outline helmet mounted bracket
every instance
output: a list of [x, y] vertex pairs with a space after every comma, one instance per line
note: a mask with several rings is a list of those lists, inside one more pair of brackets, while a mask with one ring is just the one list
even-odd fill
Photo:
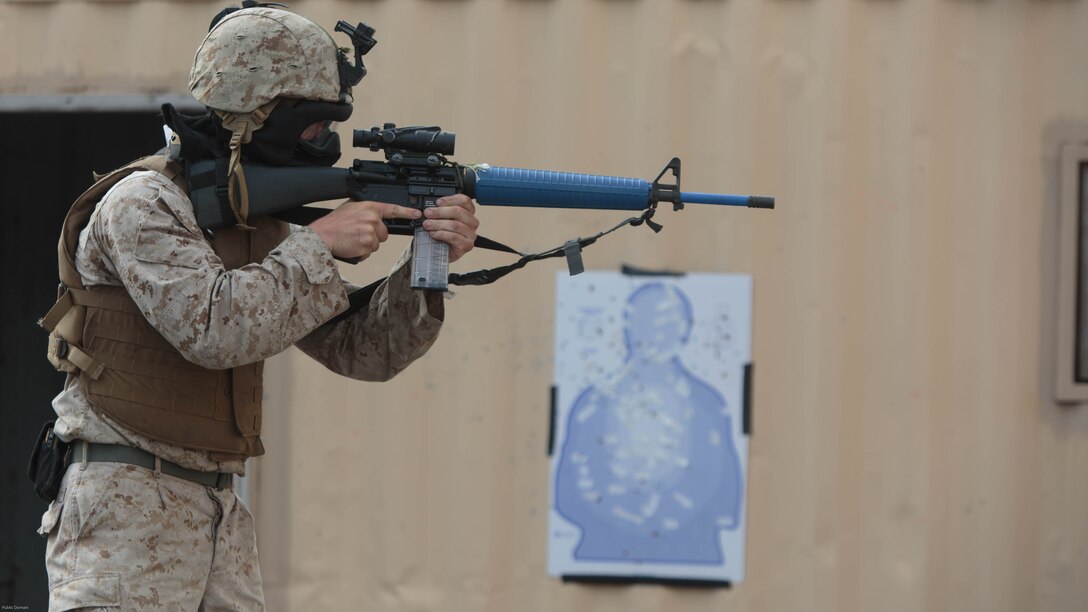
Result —
[[366, 54], [378, 43], [374, 37], [375, 29], [360, 21], [357, 26], [352, 26], [347, 21], [339, 20], [335, 27], [335, 31], [347, 34], [351, 39], [354, 49], [354, 67], [350, 62], [343, 50], [338, 50], [338, 63], [341, 92], [347, 92], [352, 87], [358, 84], [367, 73], [362, 57]]

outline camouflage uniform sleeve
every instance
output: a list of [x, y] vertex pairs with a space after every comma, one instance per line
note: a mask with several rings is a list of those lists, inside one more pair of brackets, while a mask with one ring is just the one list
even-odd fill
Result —
[[336, 373], [360, 380], [375, 381], [389, 380], [425, 353], [437, 339], [444, 315], [443, 293], [435, 291], [421, 291], [410, 288], [410, 251], [406, 251], [388, 278], [377, 288], [368, 306], [340, 320], [332, 321], [320, 327], [296, 344], [301, 350]]
[[331, 254], [319, 236], [308, 228], [300, 228], [283, 241], [264, 261], [228, 271], [196, 224], [189, 199], [171, 183], [156, 173], [137, 172], [116, 185], [100, 203], [90, 230], [101, 246], [104, 258], [151, 324], [190, 361], [205, 368], [224, 369], [265, 359], [280, 352], [348, 307], [347, 294]]

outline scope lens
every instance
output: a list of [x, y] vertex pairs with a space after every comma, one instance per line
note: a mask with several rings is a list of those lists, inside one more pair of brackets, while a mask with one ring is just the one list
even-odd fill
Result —
[[366, 130], [355, 129], [357, 130], [353, 130], [353, 147], [360, 148], [369, 147], [373, 141], [373, 132]]

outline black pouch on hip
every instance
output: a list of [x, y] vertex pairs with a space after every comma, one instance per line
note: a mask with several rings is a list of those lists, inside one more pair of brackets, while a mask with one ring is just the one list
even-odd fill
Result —
[[70, 458], [71, 445], [60, 439], [54, 432], [55, 421], [49, 421], [43, 427], [38, 437], [31, 456], [27, 472], [29, 478], [33, 483], [34, 489], [38, 496], [47, 502], [51, 502], [57, 497], [62, 479]]

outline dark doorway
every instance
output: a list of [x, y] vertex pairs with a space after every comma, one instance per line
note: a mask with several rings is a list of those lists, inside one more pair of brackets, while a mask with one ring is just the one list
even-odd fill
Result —
[[161, 148], [164, 138], [158, 112], [104, 112], [40, 113], [0, 112], [0, 201], [3, 215], [0, 260], [5, 269], [0, 331], [3, 341], [0, 353], [0, 381], [4, 403], [0, 449], [0, 605], [26, 607], [31, 610], [46, 610], [48, 598], [44, 561], [45, 540], [35, 533], [47, 505], [35, 496], [24, 472], [35, 437], [44, 422], [52, 418], [51, 401], [61, 387], [64, 377], [52, 369], [45, 357], [46, 333], [35, 324], [56, 299], [57, 275], [57, 242], [61, 224], [71, 202], [92, 183], [91, 171], [105, 172]]

